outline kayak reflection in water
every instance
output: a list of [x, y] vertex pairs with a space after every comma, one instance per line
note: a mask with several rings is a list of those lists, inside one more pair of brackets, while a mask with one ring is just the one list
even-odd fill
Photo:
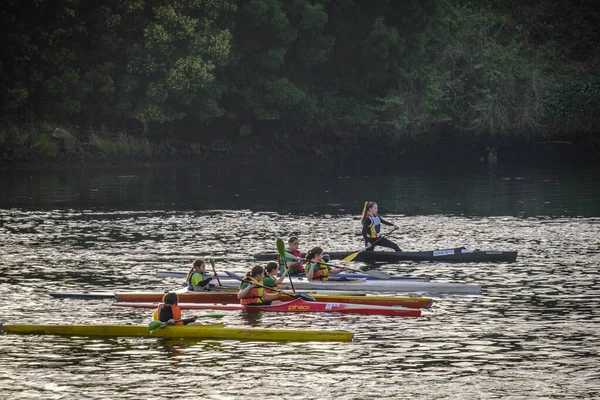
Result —
[[320, 247], [314, 247], [307, 253], [306, 257], [308, 261], [305, 267], [306, 276], [309, 281], [315, 280], [319, 280], [323, 281], [332, 280], [329, 274], [336, 274], [341, 272], [341, 269], [334, 268], [330, 269], [324, 261], [323, 258], [324, 258], [323, 249]]
[[251, 270], [246, 273], [240, 285], [240, 289], [238, 293], [238, 299], [240, 299], [240, 304], [245, 306], [260, 305], [269, 305], [273, 301], [278, 299], [281, 297], [281, 293], [267, 293], [263, 286], [263, 279], [266, 274], [264, 268], [259, 265], [255, 265]]
[[397, 252], [402, 251], [399, 246], [395, 243], [382, 236], [380, 230], [381, 224], [392, 226], [398, 230], [398, 226], [385, 220], [378, 216], [378, 205], [374, 202], [366, 202], [363, 211], [361, 218], [362, 229], [362, 233], [365, 243], [366, 251], [373, 251], [376, 246], [380, 246], [390, 248]]
[[196, 325], [195, 321], [199, 318], [196, 316], [185, 319], [181, 318], [181, 310], [178, 304], [179, 302], [178, 293], [171, 292], [164, 295], [162, 304], [159, 304], [153, 315], [155, 321], [160, 321], [170, 325]]
[[217, 274], [215, 273], [211, 275], [205, 271], [206, 267], [206, 263], [202, 259], [198, 258], [193, 263], [186, 277], [186, 282], [188, 286], [189, 291], [210, 291], [210, 283], [212, 280], [217, 278]]

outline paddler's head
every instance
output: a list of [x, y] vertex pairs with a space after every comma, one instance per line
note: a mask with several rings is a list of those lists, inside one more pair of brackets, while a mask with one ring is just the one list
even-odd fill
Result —
[[307, 259], [313, 261], [319, 261], [323, 259], [323, 250], [322, 248], [317, 246], [310, 249], [306, 256]]
[[255, 265], [251, 270], [250, 272], [250, 276], [254, 278], [255, 280], [262, 281], [263, 277], [265, 276], [265, 272], [263, 267], [259, 265]]
[[278, 263], [274, 262], [269, 262], [265, 268], [266, 274], [267, 275], [271, 276], [272, 275], [276, 275], [279, 269], [279, 267]]
[[368, 202], [366, 205], [366, 209], [368, 213], [369, 214], [374, 216], [377, 215], [378, 211], [378, 206], [376, 202]]
[[200, 272], [204, 272], [205, 270], [206, 265], [204, 261], [202, 259], [198, 258], [193, 262], [192, 267], [196, 270]]
[[294, 236], [291, 236], [288, 240], [288, 245], [291, 251], [292, 250], [297, 250], [299, 246], [299, 241], [298, 237]]
[[174, 292], [168, 292], [163, 298], [163, 304], [166, 305], [177, 305], [178, 303], [178, 294]]

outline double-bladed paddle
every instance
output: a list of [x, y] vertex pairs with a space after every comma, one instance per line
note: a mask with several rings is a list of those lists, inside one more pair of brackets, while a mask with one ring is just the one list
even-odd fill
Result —
[[[157, 320], [153, 320], [155, 321], [150, 322], [148, 326], [150, 331], [151, 332], [156, 329], [165, 326], [170, 325], [166, 322], [164, 322]], [[217, 314], [208, 314], [204, 315], [201, 315], [196, 318], [223, 318], [224, 316], [225, 315]], [[183, 321], [185, 319], [181, 318], [180, 319], [174, 320], [174, 323]]]
[[[368, 275], [372, 276], [378, 279], [386, 280], [391, 278], [391, 275], [385, 272], [376, 270], [370, 270], [362, 271], [353, 269], [343, 266], [332, 264], [325, 263], [325, 265], [346, 270], [357, 273], [364, 273]], [[282, 239], [277, 239], [277, 248], [281, 258], [285, 259], [286, 256], [285, 251], [284, 244]], [[310, 261], [310, 260], [297, 257], [289, 253], [289, 257], [293, 257], [295, 259], [299, 261]], [[291, 276], [290, 279], [291, 282]]]
[[222, 286], [219, 278], [217, 273], [216, 273], [214, 260], [211, 258], [210, 257], [209, 261], [212, 267], [213, 273], [215, 274], [217, 281], [220, 287], [221, 286]]
[[[280, 256], [280, 260], [285, 263], [286, 267], [287, 267], [287, 263], [285, 253], [285, 245], [282, 239], [277, 239], [277, 249]], [[295, 290], [291, 276], [288, 269], [288, 275], [291, 287], [292, 287], [292, 291], [295, 292]]]
[[229, 271], [225, 271], [226, 274], [233, 279], [243, 282], [254, 284], [255, 286], [271, 290], [281, 294], [295, 298], [299, 298], [306, 301], [316, 301], [316, 299], [309, 295], [304, 294], [300, 293], [290, 294], [280, 290], [276, 290], [272, 288], [265, 286], [257, 284], [255, 282], [243, 279], [238, 275], [234, 273]]
[[[353, 260], [362, 252], [368, 249], [370, 247], [364, 247], [363, 249], [356, 252], [352, 253], [343, 259], [341, 262], [345, 263]], [[380, 240], [386, 236], [382, 235], [381, 236], [371, 243], [371, 247]], [[396, 227], [389, 232], [390, 234], [396, 230]]]

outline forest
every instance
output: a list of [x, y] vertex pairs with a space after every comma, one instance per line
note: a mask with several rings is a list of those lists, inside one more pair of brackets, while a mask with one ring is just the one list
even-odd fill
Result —
[[324, 157], [346, 152], [393, 152], [397, 156], [458, 149], [458, 157], [499, 157], [516, 149], [554, 148], [595, 155], [600, 151], [600, 14], [594, 0], [372, 0], [100, 0], [7, 0], [0, 3], [0, 20], [4, 32], [0, 54], [0, 159], [3, 164], [35, 160], [61, 159], [66, 161], [189, 158], [214, 155], [221, 157], [258, 156], [276, 152]]

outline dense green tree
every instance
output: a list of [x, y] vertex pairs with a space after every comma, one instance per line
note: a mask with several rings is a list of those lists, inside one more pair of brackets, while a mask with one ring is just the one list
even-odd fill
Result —
[[[525, 137], [598, 132], [600, 100], [600, 55], [599, 36], [600, 16], [591, 0], [502, 0], [375, 0], [371, 2], [356, 0], [108, 0], [93, 3], [80, 0], [8, 0], [0, 3], [0, 19], [5, 33], [0, 51], [0, 104], [4, 121], [40, 120], [95, 129], [103, 124], [121, 130], [173, 132], [174, 127], [214, 124], [214, 131], [246, 123], [264, 124], [261, 134], [269, 136], [274, 129], [288, 134], [314, 135], [323, 140], [361, 135], [392, 139], [431, 140], [433, 131], [458, 132], [486, 141], [512, 136]], [[209, 130], [194, 129], [195, 134], [209, 135]]]

